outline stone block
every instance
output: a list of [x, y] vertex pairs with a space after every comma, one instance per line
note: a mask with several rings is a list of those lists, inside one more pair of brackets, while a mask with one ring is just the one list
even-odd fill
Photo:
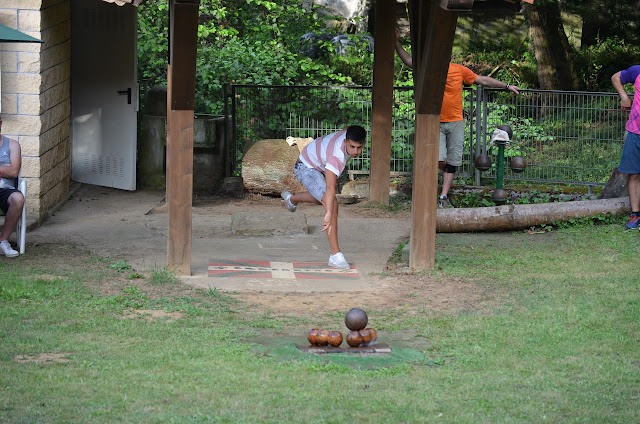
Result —
[[12, 72], [18, 72], [18, 58], [19, 52], [3, 52], [0, 56], [0, 68], [2, 71], [7, 73]]
[[71, 37], [71, 28], [70, 21], [67, 21], [45, 29], [41, 33], [40, 39], [44, 42], [44, 49], [51, 48], [61, 43], [69, 41]]
[[66, 40], [43, 51], [40, 55], [40, 69], [47, 70], [57, 65], [67, 62], [71, 59], [71, 44], [70, 40]]
[[2, 106], [2, 113], [9, 114], [17, 114], [18, 106], [18, 98], [16, 94], [2, 94], [1, 98]]
[[3, 6], [0, 10], [0, 24], [1, 24], [13, 29], [17, 29], [18, 25], [18, 13], [17, 8], [12, 8], [5, 6], [3, 1]]
[[59, 84], [66, 80], [69, 80], [71, 75], [70, 61], [66, 61], [43, 71], [41, 75], [42, 75], [42, 80], [41, 91], [48, 90], [54, 86]]
[[12, 119], [3, 121], [3, 125], [2, 129], [4, 134], [8, 136], [16, 139], [20, 136], [28, 136], [32, 135], [39, 136], [41, 132], [42, 125], [40, 116], [17, 115], [12, 117]]
[[6, 73], [3, 73], [2, 78], [3, 78], [2, 87], [3, 92], [7, 93], [40, 94], [40, 88], [42, 79], [39, 74]]
[[253, 236], [268, 236], [277, 235], [298, 236], [308, 234], [308, 228], [306, 215], [302, 213], [290, 213], [283, 207], [282, 212], [266, 212], [262, 211], [254, 212], [245, 212], [237, 213], [232, 216], [232, 221], [231, 228], [234, 235]]
[[[26, 43], [22, 42], [16, 43], [7, 42], [5, 43], [0, 43], [0, 51], [25, 52], [40, 52], [42, 48], [42, 43]], [[39, 33], [28, 33], [27, 35], [40, 39]]]
[[70, 2], [60, 2], [51, 5], [48, 7], [43, 7], [41, 14], [42, 14], [42, 28], [45, 29], [59, 24], [71, 20], [71, 9]]
[[18, 21], [19, 25], [18, 30], [25, 33], [32, 32], [37, 32], [41, 31], [42, 15], [39, 10], [26, 10], [18, 10]]
[[[41, 56], [39, 53], [23, 52], [16, 52], [18, 58], [17, 63], [17, 71], [25, 73], [40, 73], [40, 64]], [[4, 67], [2, 71], [5, 71]]]
[[70, 99], [66, 99], [61, 103], [45, 111], [42, 115], [42, 131], [46, 131], [54, 127], [69, 117], [71, 112], [70, 109]]
[[39, 156], [39, 152], [40, 138], [36, 136], [21, 136], [18, 138], [21, 148], [21, 152], [23, 156]]
[[41, 174], [40, 173], [40, 158], [36, 157], [24, 156], [23, 154], [21, 173], [24, 178], [39, 178]]
[[40, 137], [40, 145], [38, 155], [49, 150], [59, 143], [63, 142], [70, 143], [70, 137], [71, 131], [70, 118], [68, 117], [61, 122], [50, 129], [44, 132]]
[[25, 115], [40, 115], [41, 104], [39, 95], [31, 94], [18, 94], [18, 114]]
[[42, 111], [51, 109], [56, 105], [70, 99], [70, 80], [66, 80], [61, 83], [43, 92], [40, 97], [41, 101], [41, 109]]
[[2, 0], [2, 8], [15, 9], [22, 9], [39, 10], [42, 4], [42, 0]]

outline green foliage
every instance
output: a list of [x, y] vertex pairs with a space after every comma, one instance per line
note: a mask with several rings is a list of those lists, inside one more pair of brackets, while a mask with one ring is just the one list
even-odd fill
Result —
[[175, 271], [170, 269], [166, 268], [161, 269], [153, 268], [151, 271], [151, 275], [149, 280], [151, 284], [159, 285], [172, 284], [180, 284], [180, 279], [175, 275]]
[[[576, 53], [576, 67], [580, 74], [580, 79], [584, 89], [599, 91], [612, 91], [611, 76], [620, 70], [627, 69], [629, 66], [640, 63], [640, 47], [634, 44], [630, 44], [619, 38], [609, 38], [600, 41], [596, 44], [585, 47]], [[633, 90], [633, 86], [628, 89]]]
[[[320, 33], [326, 26], [327, 16], [303, 9], [298, 0], [286, 0], [275, 2], [260, 0], [202, 0], [200, 6], [200, 20], [198, 34], [196, 113], [221, 113], [223, 109], [223, 85], [230, 82], [243, 84], [280, 85], [306, 84], [311, 85], [369, 85], [372, 81], [372, 54], [364, 50], [364, 41], [352, 35], [354, 46], [348, 49], [346, 56], [327, 48], [327, 54], [313, 60], [298, 53], [300, 37], [307, 33]], [[139, 37], [138, 44], [140, 77], [153, 79], [160, 83], [166, 81], [168, 16], [166, 0], [148, 0], [139, 7]]]
[[127, 264], [126, 262], [122, 260], [117, 260], [119, 261], [112, 262], [109, 266], [110, 269], [112, 269], [116, 270], [120, 272], [132, 269], [131, 265]]

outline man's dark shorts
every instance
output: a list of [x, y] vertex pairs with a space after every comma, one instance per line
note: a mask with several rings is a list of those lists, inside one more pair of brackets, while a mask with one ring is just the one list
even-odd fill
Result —
[[8, 199], [12, 193], [20, 191], [16, 189], [0, 188], [0, 208], [6, 215], [8, 208]]

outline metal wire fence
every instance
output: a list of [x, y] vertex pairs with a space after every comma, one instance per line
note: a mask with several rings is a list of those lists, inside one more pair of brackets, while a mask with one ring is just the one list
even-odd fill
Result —
[[[481, 173], [474, 168], [473, 159], [480, 153], [488, 153], [493, 161], [492, 168], [482, 174], [482, 178], [495, 178], [497, 147], [490, 146], [491, 133], [500, 125], [506, 124], [512, 127], [514, 135], [505, 152], [505, 180], [512, 180], [595, 185], [603, 185], [619, 161], [625, 125], [629, 113], [620, 110], [618, 96], [614, 93], [546, 91], [542, 90], [522, 90], [520, 95], [514, 96], [501, 90], [480, 87], [463, 89], [464, 114], [466, 119], [463, 164], [459, 169], [458, 176], [473, 178], [479, 185]], [[239, 170], [244, 149], [252, 142], [264, 139], [284, 139], [289, 136], [314, 138], [340, 129], [347, 125], [359, 124], [371, 131], [372, 87], [365, 87], [229, 85], [228, 90], [228, 114], [231, 118], [228, 164], [230, 173]], [[413, 162], [415, 105], [411, 86], [394, 88], [391, 165], [392, 175], [411, 175]], [[367, 145], [361, 156], [350, 161], [347, 170], [352, 177], [369, 174], [371, 145]], [[528, 164], [524, 173], [513, 173], [508, 165], [512, 156], [523, 156]]]

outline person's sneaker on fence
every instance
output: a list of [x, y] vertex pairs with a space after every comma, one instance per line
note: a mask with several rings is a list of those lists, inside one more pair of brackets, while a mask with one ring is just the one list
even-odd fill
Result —
[[640, 225], [640, 213], [632, 213], [630, 216], [629, 220], [625, 226], [625, 229], [635, 229], [639, 227]]
[[441, 195], [438, 200], [438, 208], [452, 208], [454, 207], [449, 200], [447, 196], [443, 196]]
[[328, 264], [332, 267], [337, 268], [346, 269], [350, 269], [350, 265], [349, 264], [346, 260], [344, 256], [341, 252], [339, 252], [335, 254], [330, 256]]
[[297, 207], [297, 206], [293, 204], [290, 200], [291, 196], [292, 198], [292, 193], [290, 193], [290, 192], [286, 190], [282, 192], [281, 196], [285, 201], [287, 208], [290, 212], [295, 212]]
[[0, 253], [5, 256], [8, 257], [14, 257], [19, 255], [19, 252], [13, 249], [12, 248], [10, 244], [7, 240], [0, 242]]

